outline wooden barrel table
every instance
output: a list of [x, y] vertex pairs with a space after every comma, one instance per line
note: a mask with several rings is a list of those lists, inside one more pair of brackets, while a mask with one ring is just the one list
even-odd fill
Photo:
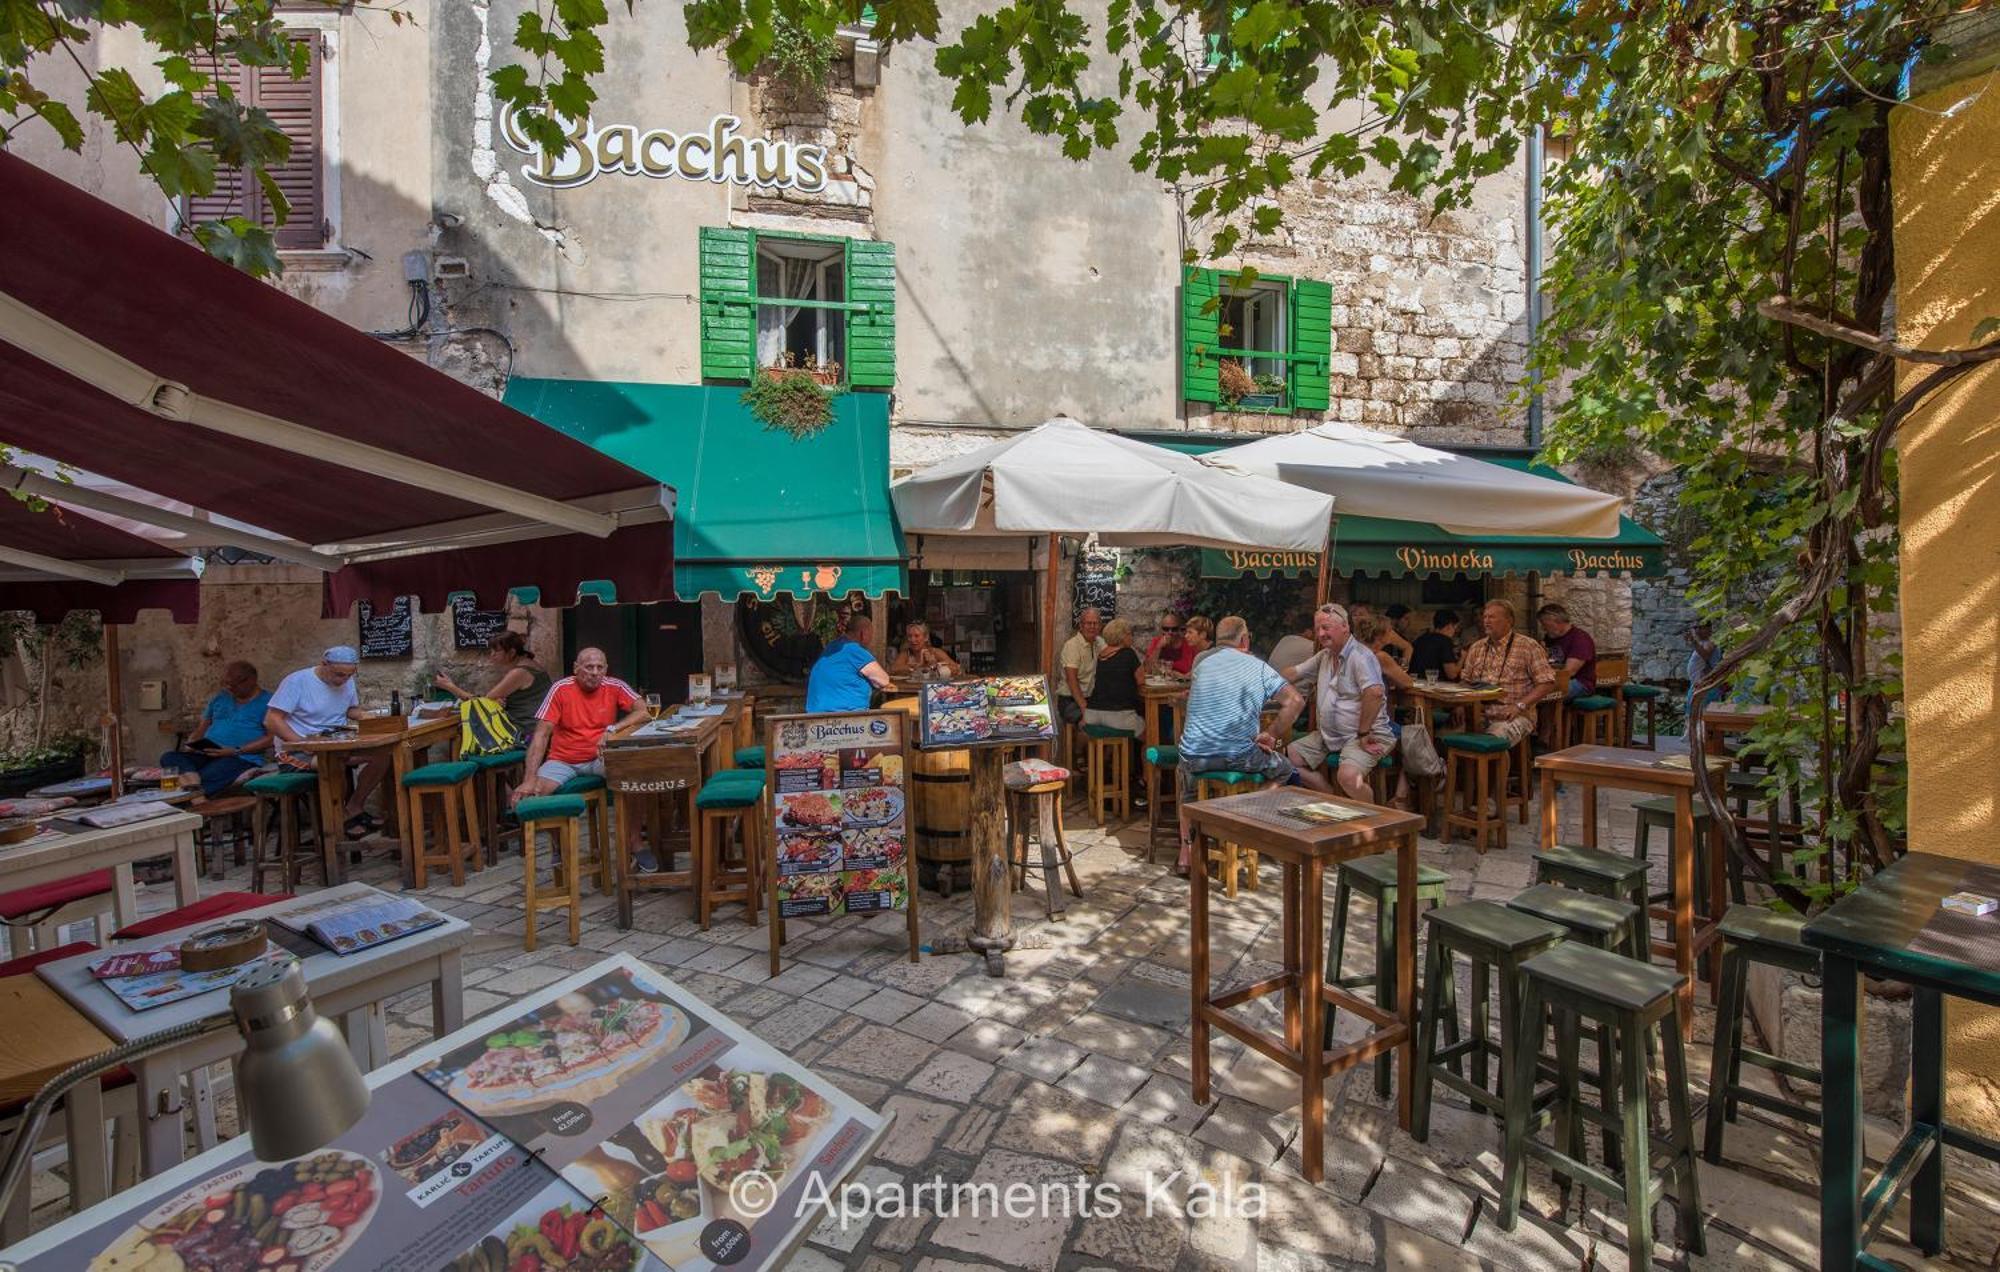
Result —
[[[919, 869], [919, 881], [948, 897], [955, 887], [969, 884], [971, 877], [971, 767], [969, 750], [919, 750], [912, 746], [908, 753], [910, 769], [908, 788], [912, 805], [911, 832]], [[907, 711], [914, 737], [919, 703], [914, 695], [884, 699], [882, 709]]]

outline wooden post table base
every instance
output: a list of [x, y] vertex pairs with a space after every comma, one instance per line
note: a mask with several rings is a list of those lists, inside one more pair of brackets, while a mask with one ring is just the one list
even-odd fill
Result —
[[[1283, 868], [1282, 974], [1211, 996], [1207, 880], [1202, 869], [1191, 872], [1192, 1095], [1197, 1104], [1209, 1100], [1209, 1048], [1212, 1029], [1238, 1039], [1299, 1076], [1302, 1108], [1301, 1170], [1308, 1182], [1318, 1182], [1324, 1174], [1325, 1077], [1392, 1051], [1396, 1052], [1398, 1122], [1407, 1131], [1411, 1125], [1415, 1023], [1415, 964], [1418, 815], [1287, 787], [1191, 803], [1186, 813], [1197, 839], [1227, 840], [1275, 858]], [[1324, 886], [1329, 869], [1342, 861], [1384, 852], [1397, 853], [1396, 992], [1392, 1010], [1327, 983], [1324, 961]], [[1284, 995], [1284, 1037], [1267, 1036], [1232, 1016], [1230, 1009], [1272, 992]], [[1328, 1003], [1352, 1012], [1377, 1027], [1361, 1039], [1330, 1049], [1322, 1044], [1322, 1014]], [[1312, 823], [1288, 816], [1283, 810], [1318, 801], [1360, 810], [1361, 815], [1342, 822]]]

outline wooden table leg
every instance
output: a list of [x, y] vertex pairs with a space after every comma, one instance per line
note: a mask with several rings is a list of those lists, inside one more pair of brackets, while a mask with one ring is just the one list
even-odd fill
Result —
[[1553, 771], [1545, 769], [1541, 775], [1541, 844], [1544, 851], [1552, 849], [1557, 845], [1559, 836], [1558, 797], [1559, 790], [1557, 780]]
[[[176, 902], [178, 906], [191, 905], [200, 899], [200, 873], [194, 832], [185, 832], [175, 838], [174, 863]], [[215, 850], [219, 860], [221, 853], [221, 846], [219, 840]]]
[[[344, 805], [346, 778], [346, 757], [344, 752], [321, 750], [313, 754], [317, 776], [318, 827], [325, 880], [329, 887], [344, 882], [346, 873], [344, 854], [341, 849], [344, 839]], [[405, 871], [405, 886], [412, 877]]]
[[1693, 902], [1693, 860], [1696, 849], [1691, 790], [1679, 790], [1675, 794], [1676, 828], [1671, 856], [1672, 930], [1676, 969], [1684, 978], [1677, 996], [1681, 1029], [1684, 1037], [1691, 1037], [1693, 1024], [1693, 979], [1695, 972]]
[[1596, 849], [1598, 842], [1598, 816], [1597, 787], [1594, 782], [1584, 781], [1581, 790], [1581, 834], [1583, 846], [1587, 849]]
[[[1318, 936], [1322, 929], [1324, 864], [1315, 856], [1302, 864], [1299, 944], [1286, 952], [1286, 962], [1300, 981], [1302, 1004], [1302, 1100], [1301, 1173], [1308, 1183], [1319, 1183], [1324, 1173], [1325, 1093], [1325, 1052], [1321, 1044], [1324, 1003], [1324, 951]], [[1414, 875], [1404, 894], [1414, 900]]]
[[112, 901], [115, 924], [120, 929], [137, 922], [139, 918], [132, 862], [118, 862], [112, 869], [114, 881]]
[[455, 949], [446, 951], [439, 956], [438, 975], [432, 984], [434, 1037], [441, 1038], [459, 1029], [463, 1023], [463, 995], [461, 953]]
[[1861, 1251], [1861, 1189], [1863, 1150], [1858, 1017], [1859, 975], [1855, 962], [1824, 951], [1822, 958], [1822, 1138], [1820, 1258], [1821, 1272], [1851, 1272]]
[[[1288, 971], [1297, 971], [1291, 952], [1299, 948], [1300, 939], [1302, 872], [1298, 864], [1286, 861], [1281, 868], [1282, 913], [1281, 926], [1281, 948], [1284, 952]], [[1301, 980], [1296, 979], [1283, 992], [1284, 1037], [1287, 1046], [1296, 1050], [1302, 1045], [1304, 987]], [[1317, 934], [1308, 938], [1317, 943]]]
[[1034, 798], [1044, 878], [1045, 896], [1049, 915], [1052, 919], [1066, 912], [1068, 898], [1064, 888], [1061, 863], [1057, 853], [1057, 833], [1056, 829], [1061, 793], [1057, 792], [1054, 796]]
[[971, 848], [974, 900], [974, 926], [967, 945], [985, 957], [989, 976], [1004, 976], [1004, 954], [1014, 943], [1011, 914], [1011, 872], [1005, 857], [1004, 826], [1005, 791], [1002, 773], [1004, 756], [997, 748], [975, 748], [970, 751]]
[[1412, 1128], [1415, 1046], [1417, 1034], [1416, 955], [1418, 852], [1417, 836], [1412, 833], [1401, 839], [1398, 845], [1397, 937], [1395, 950], [1397, 985], [1395, 1010], [1406, 1031], [1404, 1040], [1397, 1050], [1397, 1104], [1399, 1125], [1406, 1133]]
[[[1917, 987], [1913, 993], [1912, 1073], [1909, 1124], [1943, 1128], [1946, 1111], [1944, 1099], [1945, 1064], [1943, 995], [1935, 988]], [[1937, 1141], [1910, 1183], [1910, 1243], [1927, 1256], [1936, 1256], [1943, 1252], [1945, 1231], [1944, 1191], [1946, 1183], [1945, 1147]]]
[[1190, 871], [1190, 975], [1192, 1002], [1191, 1023], [1191, 1097], [1196, 1104], [1205, 1105], [1209, 1099], [1210, 1030], [1206, 1015], [1210, 974], [1210, 956], [1208, 922], [1208, 888], [1205, 866], [1208, 836], [1197, 831], [1192, 842], [1193, 865]]
[[[632, 860], [641, 820], [629, 797], [621, 792], [614, 795], [616, 820], [615, 883], [617, 902], [616, 926], [621, 930], [630, 930], [634, 920], [632, 876], [634, 868]], [[656, 844], [656, 855], [664, 851]], [[659, 861], [664, 865], [664, 856]]]

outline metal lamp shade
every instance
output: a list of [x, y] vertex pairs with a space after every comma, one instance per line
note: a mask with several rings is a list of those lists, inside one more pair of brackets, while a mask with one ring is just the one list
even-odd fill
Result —
[[297, 960], [257, 968], [237, 982], [231, 991], [231, 1008], [247, 1043], [237, 1071], [239, 1110], [248, 1125], [254, 1154], [261, 1160], [289, 1160], [322, 1148], [354, 1125], [368, 1108], [371, 1094], [345, 1040], [332, 1023], [316, 1016]]

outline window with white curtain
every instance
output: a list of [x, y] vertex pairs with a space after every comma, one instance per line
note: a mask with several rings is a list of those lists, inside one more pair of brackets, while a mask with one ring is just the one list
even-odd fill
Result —
[[836, 366], [845, 362], [845, 311], [782, 303], [789, 299], [836, 303], [845, 300], [845, 255], [843, 242], [788, 240], [759, 236], [757, 247], [757, 366]]

